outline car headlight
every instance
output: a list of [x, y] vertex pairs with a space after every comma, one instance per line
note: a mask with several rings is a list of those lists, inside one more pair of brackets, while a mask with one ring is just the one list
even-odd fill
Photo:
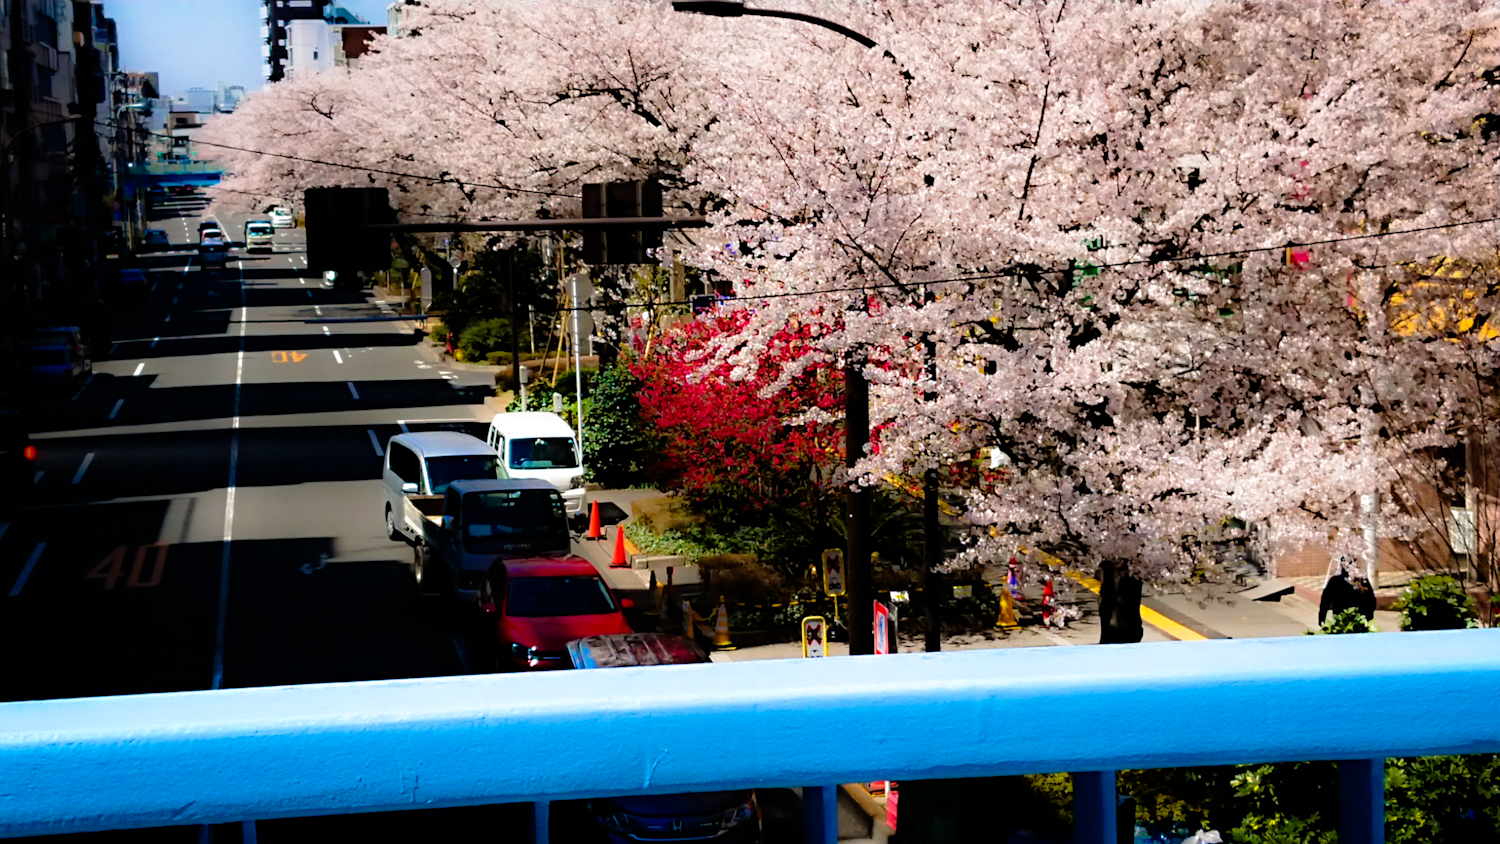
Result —
[[754, 799], [740, 806], [726, 811], [722, 820], [722, 829], [727, 830], [747, 821], [755, 815]]
[[519, 660], [525, 660], [529, 667], [536, 667], [542, 663], [538, 649], [534, 646], [529, 646], [518, 643], [512, 643], [511, 648], [512, 656]]
[[577, 475], [572, 478], [570, 482], [570, 489], [578, 489], [586, 487], [585, 475]]

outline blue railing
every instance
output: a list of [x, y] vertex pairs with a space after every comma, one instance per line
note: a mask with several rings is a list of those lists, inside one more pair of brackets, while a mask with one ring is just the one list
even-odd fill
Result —
[[1384, 757], [1500, 752], [1500, 722], [1492, 713], [1500, 694], [1500, 629], [979, 651], [482, 676], [214, 691], [0, 704], [0, 834], [8, 836], [513, 802], [536, 802], [538, 826], [546, 827], [546, 801], [602, 795], [660, 794], [756, 786], [803, 786], [811, 842], [834, 841], [835, 783], [1075, 771], [1078, 842], [1114, 842], [1114, 770], [1306, 759], [1340, 760], [1340, 825], [1343, 844], [1383, 841], [1383, 764]]

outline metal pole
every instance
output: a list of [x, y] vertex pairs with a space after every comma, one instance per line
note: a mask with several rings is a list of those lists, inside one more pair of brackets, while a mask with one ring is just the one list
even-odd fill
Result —
[[570, 279], [570, 296], [572, 304], [572, 328], [575, 371], [577, 444], [581, 456], [583, 452], [583, 417], [581, 375], [581, 323], [581, 303], [579, 299], [579, 288], [580, 274], [575, 273]]
[[[941, 530], [939, 519], [939, 493], [938, 474], [935, 467], [928, 467], [924, 473], [923, 496], [923, 521], [924, 543], [923, 572], [924, 604], [926, 627], [924, 644], [926, 652], [940, 652], [942, 637], [940, 608], [942, 604], [941, 577], [936, 568], [942, 563]], [[935, 382], [936, 374], [936, 348], [930, 334], [923, 341], [927, 377]], [[925, 401], [936, 401], [936, 392], [929, 391], [924, 394]]]
[[[874, 654], [873, 620], [873, 594], [870, 551], [870, 491], [868, 487], [855, 483], [851, 474], [846, 493], [846, 573], [847, 582], [849, 647], [851, 655]], [[855, 359], [845, 365], [846, 467], [851, 470], [862, 457], [870, 438], [868, 383], [863, 374], [863, 360]]]

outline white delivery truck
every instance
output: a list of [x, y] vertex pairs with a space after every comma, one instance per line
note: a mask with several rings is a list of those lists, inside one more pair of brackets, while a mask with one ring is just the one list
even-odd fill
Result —
[[533, 478], [548, 482], [561, 493], [569, 516], [583, 512], [586, 494], [585, 474], [580, 451], [572, 429], [559, 415], [548, 412], [523, 411], [497, 414], [490, 424], [486, 442], [501, 456], [506, 475], [512, 478]]

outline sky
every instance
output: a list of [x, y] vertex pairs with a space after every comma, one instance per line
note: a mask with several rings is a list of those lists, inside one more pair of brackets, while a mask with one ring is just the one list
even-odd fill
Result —
[[[190, 87], [215, 88], [219, 82], [255, 90], [263, 86], [260, 29], [260, 0], [103, 0], [105, 14], [116, 21], [123, 70], [158, 73], [163, 95], [170, 96], [186, 92]], [[341, 0], [341, 5], [375, 25], [385, 25], [389, 0]]]

